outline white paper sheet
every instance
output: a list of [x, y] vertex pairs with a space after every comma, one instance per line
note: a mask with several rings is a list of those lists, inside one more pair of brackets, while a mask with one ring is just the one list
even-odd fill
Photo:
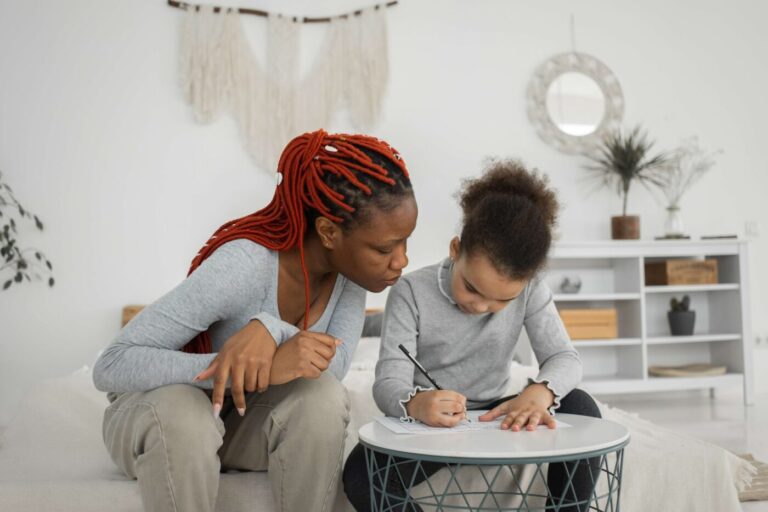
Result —
[[[463, 421], [457, 425], [451, 428], [437, 427], [431, 427], [419, 422], [415, 422], [411, 423], [403, 422], [398, 418], [383, 416], [377, 417], [375, 420], [396, 434], [445, 434], [486, 430], [499, 430], [504, 416], [502, 416], [493, 421], [487, 422], [482, 422], [477, 419], [487, 411], [468, 411], [467, 415], [470, 421]], [[557, 428], [570, 428], [570, 424], [556, 420]], [[545, 430], [549, 428], [545, 425], [539, 425], [536, 430]]]

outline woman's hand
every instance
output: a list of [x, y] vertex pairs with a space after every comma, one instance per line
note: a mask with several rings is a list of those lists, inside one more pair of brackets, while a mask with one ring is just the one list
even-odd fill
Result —
[[530, 431], [535, 430], [539, 424], [544, 424], [551, 429], [556, 428], [556, 423], [553, 417], [549, 414], [548, 409], [554, 402], [554, 394], [543, 384], [531, 384], [520, 395], [503, 403], [479, 417], [479, 421], [492, 421], [503, 415], [507, 415], [502, 422], [501, 429], [510, 429], [516, 432], [524, 428]]
[[420, 391], [406, 403], [407, 414], [427, 425], [435, 427], [453, 427], [466, 417], [466, 397], [457, 392], [445, 390]]
[[335, 354], [336, 348], [342, 341], [323, 333], [304, 331], [300, 331], [280, 345], [273, 359], [270, 380], [270, 384], [276, 385], [286, 383], [299, 378], [316, 379], [326, 370]]
[[261, 322], [257, 320], [253, 320], [227, 340], [207, 369], [197, 375], [193, 380], [196, 381], [214, 378], [214, 387], [212, 397], [214, 414], [218, 416], [223, 403], [227, 383], [231, 378], [231, 391], [234, 403], [240, 415], [244, 415], [246, 406], [244, 391], [252, 392], [257, 391], [262, 392], [266, 390], [270, 382], [271, 367], [273, 363], [273, 357], [277, 348], [275, 340]]

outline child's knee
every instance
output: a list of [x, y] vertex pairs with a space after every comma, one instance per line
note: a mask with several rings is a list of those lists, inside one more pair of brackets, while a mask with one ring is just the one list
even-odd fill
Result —
[[342, 479], [344, 491], [348, 499], [356, 510], [366, 510], [370, 505], [369, 486], [364, 447], [358, 443], [350, 453], [344, 466]]
[[595, 400], [586, 391], [577, 388], [572, 390], [570, 393], [561, 399], [561, 404], [557, 411], [562, 413], [579, 415], [592, 417], [601, 418], [600, 410]]

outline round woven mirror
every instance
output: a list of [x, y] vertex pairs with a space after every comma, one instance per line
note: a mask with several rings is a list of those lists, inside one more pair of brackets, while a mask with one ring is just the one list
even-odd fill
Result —
[[620, 85], [616, 77], [606, 65], [594, 57], [582, 53], [570, 52], [551, 57], [537, 68], [529, 84], [527, 95], [529, 119], [542, 139], [559, 150], [568, 153], [587, 153], [600, 143], [605, 134], [619, 127], [623, 118], [624, 101]]

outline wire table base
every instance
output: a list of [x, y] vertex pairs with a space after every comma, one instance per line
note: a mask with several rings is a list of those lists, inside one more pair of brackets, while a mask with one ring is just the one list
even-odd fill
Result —
[[[448, 460], [444, 457], [435, 457], [378, 450], [364, 442], [369, 481], [372, 510], [383, 512], [450, 511], [454, 510], [493, 511], [582, 512], [590, 511], [619, 512], [619, 504], [624, 448], [627, 442], [600, 451], [545, 459], [472, 459]], [[439, 469], [443, 471], [442, 478], [428, 478]], [[558, 473], [557, 482], [553, 484], [551, 471]], [[467, 479], [474, 483], [470, 488]]]

